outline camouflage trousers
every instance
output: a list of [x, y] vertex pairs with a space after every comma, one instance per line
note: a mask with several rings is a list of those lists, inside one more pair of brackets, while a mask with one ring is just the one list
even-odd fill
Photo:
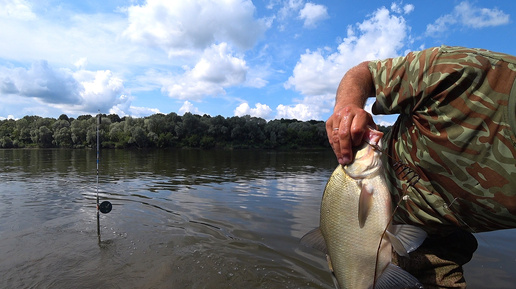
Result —
[[429, 236], [421, 246], [407, 257], [402, 257], [393, 252], [393, 262], [416, 277], [423, 285], [425, 289], [432, 288], [466, 288], [466, 281], [463, 274], [463, 265], [470, 261], [477, 248], [478, 244], [474, 236], [469, 232], [467, 232], [459, 229], [448, 235], [444, 236]]

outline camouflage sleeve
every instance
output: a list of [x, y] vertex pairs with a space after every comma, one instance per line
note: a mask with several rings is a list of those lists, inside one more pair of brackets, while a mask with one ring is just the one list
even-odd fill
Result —
[[[443, 46], [410, 53], [406, 56], [371, 62], [369, 66], [376, 89], [376, 102], [372, 112], [384, 114], [401, 114], [386, 141], [388, 155], [386, 177], [395, 202], [402, 200], [402, 196], [408, 195], [396, 216], [396, 221], [438, 227], [442, 225], [459, 226], [474, 232], [516, 227], [516, 138], [515, 134], [516, 96], [516, 57], [484, 50]], [[408, 171], [415, 172], [419, 177], [416, 182]]]
[[392, 58], [380, 61], [371, 61], [369, 67], [373, 77], [375, 85], [377, 99], [373, 109], [374, 114], [394, 114], [398, 113], [409, 114], [415, 109], [421, 101], [428, 97], [428, 91], [427, 84], [432, 76], [429, 71], [436, 57], [440, 52], [440, 48], [432, 48], [427, 50], [412, 52], [403, 57]]

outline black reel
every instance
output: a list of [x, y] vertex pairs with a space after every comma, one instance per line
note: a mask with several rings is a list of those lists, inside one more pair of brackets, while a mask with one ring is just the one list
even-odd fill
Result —
[[99, 205], [99, 209], [101, 213], [105, 214], [109, 213], [112, 209], [112, 204], [108, 201], [104, 201]]

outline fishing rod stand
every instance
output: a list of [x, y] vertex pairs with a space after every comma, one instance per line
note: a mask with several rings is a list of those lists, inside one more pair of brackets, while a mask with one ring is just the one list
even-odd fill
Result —
[[97, 223], [97, 232], [99, 245], [101, 242], [100, 217], [100, 213], [107, 214], [112, 210], [112, 204], [108, 201], [104, 201], [101, 203], [99, 203], [99, 174], [100, 152], [100, 139], [99, 130], [101, 119], [100, 110], [99, 110], [97, 118], [96, 134], [97, 140], [96, 169], [96, 179], [97, 183], [96, 190]]

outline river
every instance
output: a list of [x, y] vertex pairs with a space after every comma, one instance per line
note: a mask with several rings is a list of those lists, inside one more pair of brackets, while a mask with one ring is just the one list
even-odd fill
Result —
[[[323, 188], [336, 163], [331, 152], [298, 151], [288, 152], [251, 151], [153, 150], [149, 151], [103, 150], [101, 154], [98, 187], [96, 181], [96, 152], [92, 150], [0, 150], [0, 275], [0, 288], [334, 288], [323, 254], [299, 244], [299, 238], [318, 224], [319, 207]], [[506, 230], [478, 235], [479, 249], [465, 269], [469, 288], [513, 288], [516, 283], [516, 230]], [[100, 214], [100, 241], [97, 233], [96, 202], [97, 188], [101, 201], [109, 200], [114, 207], [110, 214]]]

